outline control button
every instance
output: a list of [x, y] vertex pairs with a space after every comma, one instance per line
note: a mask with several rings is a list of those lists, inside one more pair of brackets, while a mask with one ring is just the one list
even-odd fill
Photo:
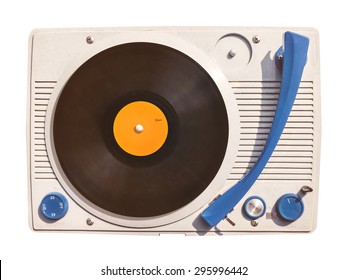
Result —
[[252, 219], [257, 219], [264, 215], [266, 210], [266, 206], [265, 202], [261, 197], [255, 196], [250, 196], [245, 202], [243, 206], [243, 209], [246, 215]]
[[304, 211], [304, 205], [302, 200], [298, 195], [294, 194], [286, 194], [281, 197], [278, 200], [276, 204], [277, 213], [281, 216], [280, 217], [287, 221], [291, 222], [295, 221], [300, 218]]
[[45, 196], [42, 200], [40, 206], [40, 210], [44, 217], [51, 220], [58, 220], [64, 217], [68, 210], [68, 202], [64, 195], [54, 192], [55, 193], [50, 193]]

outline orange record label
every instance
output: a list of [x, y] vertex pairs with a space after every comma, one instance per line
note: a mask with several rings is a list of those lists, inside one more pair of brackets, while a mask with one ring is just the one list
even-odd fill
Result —
[[115, 118], [113, 126], [113, 131], [114, 137], [119, 146], [126, 152], [135, 156], [147, 156], [152, 154], [159, 150], [165, 142], [168, 134], [168, 122], [162, 110], [152, 103], [144, 101], [135, 101], [124, 106], [118, 113]]

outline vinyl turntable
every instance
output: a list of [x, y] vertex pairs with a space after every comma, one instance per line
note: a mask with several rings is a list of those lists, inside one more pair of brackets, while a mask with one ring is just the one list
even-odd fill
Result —
[[50, 29], [33, 30], [29, 42], [29, 91], [28, 128], [30, 225], [32, 229], [42, 231], [104, 231], [126, 233], [154, 233], [177, 232], [192, 234], [251, 232], [310, 232], [316, 227], [319, 170], [320, 128], [319, 50], [317, 31], [307, 28], [173, 28]]

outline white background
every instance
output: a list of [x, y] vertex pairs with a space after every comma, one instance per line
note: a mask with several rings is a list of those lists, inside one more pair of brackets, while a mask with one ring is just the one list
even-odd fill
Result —
[[[346, 278], [347, 227], [346, 206], [347, 202], [346, 167], [346, 132], [347, 98], [346, 84], [347, 76], [346, 66], [347, 62], [345, 49], [347, 45], [346, 14], [341, 1], [241, 1], [180, 1], [155, 1], [151, 0], [137, 1], [72, 1], [1, 1], [0, 8], [0, 152], [1, 171], [0, 196], [0, 255], [3, 279], [106, 279], [100, 276], [100, 270], [107, 265], [133, 267], [152, 266], [192, 268], [196, 266], [249, 266], [249, 279], [340, 279]], [[28, 35], [33, 28], [46, 27], [98, 27], [121, 26], [312, 26], [320, 31], [321, 43], [322, 124], [323, 128], [318, 226], [317, 230], [311, 234], [285, 235], [247, 235], [216, 237], [199, 237], [167, 236], [163, 237], [125, 236], [102, 234], [66, 234], [37, 233], [30, 231], [27, 220], [26, 119]], [[213, 276], [205, 279], [223, 279]], [[192, 277], [181, 277], [175, 279], [187, 279]]]

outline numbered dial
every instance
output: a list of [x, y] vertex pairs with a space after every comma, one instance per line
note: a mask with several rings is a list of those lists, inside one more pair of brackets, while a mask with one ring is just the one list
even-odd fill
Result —
[[68, 210], [68, 202], [64, 195], [63, 195], [59, 193], [48, 193], [42, 200], [40, 206], [40, 210], [43, 216], [48, 219], [53, 220], [58, 220], [64, 217]]
[[249, 218], [253, 219], [257, 219], [264, 215], [266, 210], [266, 205], [263, 199], [257, 196], [251, 196], [253, 197], [249, 197], [245, 202], [243, 206], [243, 209], [245, 213]]

